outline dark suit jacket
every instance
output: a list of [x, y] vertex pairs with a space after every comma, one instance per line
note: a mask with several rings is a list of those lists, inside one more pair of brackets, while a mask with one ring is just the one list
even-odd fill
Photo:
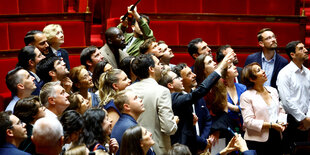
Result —
[[[60, 48], [59, 50], [61, 53], [61, 57], [62, 57], [64, 62], [66, 63], [66, 68], [67, 66], [68, 71], [70, 71], [70, 64], [68, 56], [69, 55], [67, 51], [64, 49]], [[50, 46], [49, 49], [48, 47], [49, 52], [46, 56], [45, 54], [46, 57], [53, 56], [55, 55], [52, 50]]]
[[15, 145], [8, 143], [4, 143], [6, 144], [0, 145], [0, 154], [3, 155], [30, 155], [30, 154], [25, 152], [18, 149], [17, 149]]
[[28, 124], [26, 125], [27, 135], [27, 139], [26, 139], [22, 142], [21, 143], [18, 148], [21, 150], [22, 150], [31, 154], [36, 154], [35, 150], [35, 146], [31, 139], [33, 128], [34, 127], [30, 124]]
[[241, 79], [242, 73], [243, 68], [241, 67], [237, 67], [238, 75], [237, 80], [238, 78], [238, 83], [242, 83]]
[[[277, 53], [276, 54], [274, 68], [271, 81], [271, 86], [275, 88], [277, 88], [276, 83], [277, 77], [279, 72], [282, 68], [288, 64], [288, 61]], [[253, 54], [252, 54], [248, 56], [245, 62], [245, 63], [244, 67], [245, 66], [253, 62], [257, 62], [258, 63], [262, 66], [262, 52], [258, 52]], [[262, 69], [264, 69], [263, 67]]]
[[43, 80], [42, 79], [39, 83], [37, 80], [34, 75], [33, 74], [33, 73], [29, 72], [31, 71], [28, 71], [30, 75], [34, 77], [35, 79], [34, 80], [35, 86], [36, 84], [36, 89], [33, 91], [31, 95], [35, 95], [39, 96], [40, 91], [42, 87], [44, 84]]
[[[203, 96], [207, 94], [215, 83], [220, 79], [220, 75], [215, 72], [213, 72], [194, 90], [190, 93], [186, 94], [180, 93], [172, 93], [172, 108], [175, 115], [179, 116], [178, 130], [175, 134], [171, 136], [171, 144], [178, 143], [187, 145], [193, 154], [196, 154], [198, 150], [202, 150], [206, 147], [207, 143], [206, 138], [197, 136], [195, 127], [193, 124], [193, 114], [192, 116], [193, 111], [192, 104], [195, 104], [196, 113], [200, 121], [199, 125], [201, 133], [206, 133], [207, 135], [210, 131], [210, 126], [211, 122], [202, 122], [205, 121], [210, 121], [207, 119], [203, 119], [203, 117], [210, 117], [208, 110], [205, 105], [201, 105], [199, 101]], [[207, 116], [200, 116], [202, 115], [209, 115]], [[208, 127], [204, 127], [209, 125], [209, 129]], [[207, 129], [209, 131], [203, 131]]]
[[[122, 137], [125, 131], [129, 128], [133, 126], [138, 125], [138, 124], [135, 119], [131, 116], [127, 114], [122, 114], [119, 119], [114, 126], [112, 130], [111, 137], [111, 138], [115, 138], [117, 141], [119, 145], [120, 147], [121, 145], [121, 143]], [[119, 149], [116, 154], [118, 155], [119, 153]]]

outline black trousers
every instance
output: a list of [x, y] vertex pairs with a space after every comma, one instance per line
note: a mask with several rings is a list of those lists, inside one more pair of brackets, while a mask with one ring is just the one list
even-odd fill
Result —
[[257, 154], [258, 155], [282, 155], [282, 142], [281, 137], [279, 132], [274, 129], [269, 129], [269, 137], [267, 141], [265, 142], [250, 141], [248, 140], [246, 141], [248, 146], [248, 149], [251, 150], [256, 150]]
[[296, 121], [296, 119], [291, 115], [289, 113], [287, 119], [288, 125], [287, 129], [283, 132], [283, 149], [284, 153], [288, 154], [292, 154], [292, 153], [294, 150], [294, 143], [299, 142], [306, 142], [308, 139], [308, 130], [306, 131], [302, 131], [298, 129], [297, 129], [300, 124], [300, 123]]

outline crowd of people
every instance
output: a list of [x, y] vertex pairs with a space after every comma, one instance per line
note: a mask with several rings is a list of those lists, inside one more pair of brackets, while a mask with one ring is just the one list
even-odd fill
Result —
[[[80, 66], [70, 68], [68, 52], [60, 47], [64, 42], [64, 34], [60, 25], [50, 24], [41, 31], [32, 29], [24, 37], [25, 47], [20, 50], [16, 67], [7, 73], [5, 81], [12, 94], [12, 100], [3, 112], [0, 112], [0, 154], [39, 154], [54, 155], [63, 154], [67, 155], [78, 154], [161, 155], [199, 154], [209, 152], [220, 154], [229, 154], [266, 155], [302, 153], [294, 146], [299, 142], [308, 142], [308, 134], [310, 126], [310, 71], [303, 64], [308, 58], [308, 51], [300, 40], [288, 43], [285, 50], [290, 59], [290, 63], [277, 53], [277, 38], [270, 28], [264, 28], [258, 32], [257, 38], [262, 50], [247, 57], [244, 68], [237, 67], [238, 59], [231, 45], [223, 45], [213, 55], [206, 42], [199, 38], [192, 39], [188, 45], [188, 54], [196, 61], [192, 67], [184, 63], [171, 64], [170, 60], [175, 56], [165, 41], [156, 41], [153, 32], [148, 25], [150, 21], [148, 17], [137, 12], [137, 6], [132, 11], [130, 5], [127, 12], [133, 17], [120, 20], [119, 26], [108, 28], [105, 32], [106, 44], [99, 49], [93, 45], [82, 50], [80, 56]], [[214, 148], [223, 144], [220, 151], [214, 152]], [[133, 33], [127, 32], [130, 27]]]

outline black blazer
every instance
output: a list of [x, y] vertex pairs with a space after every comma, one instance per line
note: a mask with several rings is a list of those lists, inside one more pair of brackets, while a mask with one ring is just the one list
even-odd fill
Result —
[[[271, 81], [271, 86], [275, 88], [277, 88], [276, 82], [278, 74], [281, 69], [288, 64], [288, 61], [277, 53], [276, 52], [275, 59], [276, 59], [275, 61], [274, 68]], [[245, 66], [251, 63], [255, 62], [259, 63], [262, 67], [262, 52], [257, 52], [248, 56], [245, 62]], [[264, 69], [263, 67], [262, 69]]]
[[[66, 67], [68, 70], [69, 72], [70, 70], [70, 64], [68, 56], [69, 55], [67, 51], [64, 49], [60, 48], [59, 50], [61, 53], [61, 57], [62, 57], [64, 62], [66, 63]], [[52, 50], [51, 47], [48, 47], [48, 49], [49, 53], [44, 56], [48, 57], [53, 56], [55, 55]]]
[[[172, 93], [172, 108], [175, 115], [179, 116], [178, 130], [175, 134], [171, 136], [171, 140], [172, 144], [176, 143], [180, 143], [188, 146], [192, 153], [196, 154], [198, 150], [202, 150], [206, 147], [207, 143], [206, 138], [197, 136], [195, 127], [193, 124], [193, 114], [192, 116], [193, 111], [192, 104], [195, 104], [196, 113], [200, 121], [210, 121], [208, 122], [199, 122], [200, 130], [210, 130], [211, 122], [211, 117], [205, 105], [201, 104], [200, 99], [207, 94], [215, 83], [220, 79], [220, 75], [215, 72], [213, 72], [194, 90], [190, 93], [186, 94], [180, 93]], [[211, 131], [201, 131], [199, 132], [208, 134]], [[201, 118], [201, 115], [205, 115], [206, 119]], [[204, 123], [210, 126], [205, 128]]]

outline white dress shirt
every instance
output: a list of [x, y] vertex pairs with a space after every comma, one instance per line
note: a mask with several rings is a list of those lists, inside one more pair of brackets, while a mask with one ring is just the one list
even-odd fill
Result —
[[280, 71], [278, 75], [277, 84], [281, 101], [285, 110], [287, 113], [292, 115], [297, 121], [301, 121], [305, 119], [306, 117], [310, 117], [309, 109], [310, 97], [310, 74], [309, 69], [305, 68], [307, 67], [302, 66], [302, 69], [298, 68], [295, 63], [291, 61], [291, 62]]
[[265, 72], [267, 77], [267, 81], [264, 84], [264, 86], [271, 86], [271, 81], [273, 74], [274, 67], [276, 58], [276, 53], [274, 53], [274, 55], [272, 59], [268, 60], [265, 57], [263, 52], [262, 55], [262, 68]]

